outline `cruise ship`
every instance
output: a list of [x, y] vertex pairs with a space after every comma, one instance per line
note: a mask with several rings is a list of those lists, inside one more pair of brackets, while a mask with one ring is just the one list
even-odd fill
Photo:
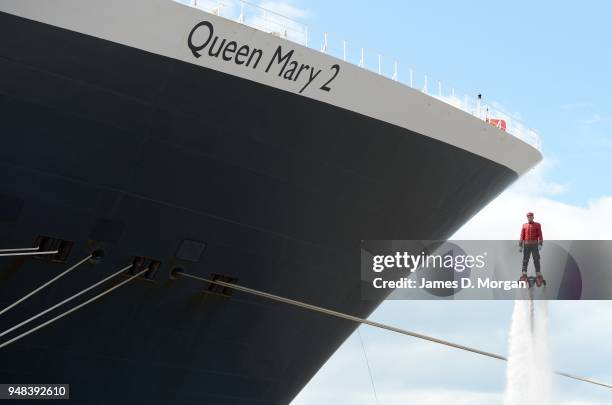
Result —
[[[272, 32], [172, 0], [0, 0], [0, 250], [24, 253], [0, 256], [0, 309], [0, 383], [5, 384], [70, 384], [71, 402], [93, 404], [288, 404], [358, 325], [181, 275], [185, 274], [228, 282], [364, 318], [374, 310], [386, 296], [366, 300], [361, 297], [360, 252], [362, 240], [444, 240], [542, 158], [539, 149], [505, 128], [505, 121], [470, 113], [428, 93], [290, 39], [283, 31]], [[83, 291], [69, 305], [53, 306]], [[117, 287], [93, 303], [86, 300]], [[64, 316], [58, 316], [78, 304], [83, 306]], [[23, 327], [12, 328], [33, 317], [37, 318]]]

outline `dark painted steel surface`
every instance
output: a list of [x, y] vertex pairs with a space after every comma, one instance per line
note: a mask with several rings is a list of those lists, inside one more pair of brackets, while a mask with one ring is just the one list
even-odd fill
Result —
[[[0, 351], [0, 383], [70, 383], [73, 402], [100, 404], [117, 403], [287, 404], [354, 329], [356, 325], [235, 292], [230, 298], [204, 292], [201, 283], [168, 279], [174, 265], [204, 277], [214, 273], [235, 277], [243, 285], [365, 318], [380, 302], [360, 300], [359, 253], [361, 239], [444, 239], [515, 179], [516, 173], [491, 161], [416, 133], [326, 104], [235, 77], [124, 46], [0, 13], [0, 235], [1, 247], [28, 247], [39, 234], [75, 242], [68, 263], [76, 262], [95, 247], [106, 249], [103, 263], [79, 269], [56, 286], [17, 307], [0, 320], [2, 331], [124, 266], [135, 255], [162, 261], [154, 281], [137, 280], [76, 313]], [[0, 266], [0, 305], [7, 305], [67, 267], [38, 260], [1, 259]], [[207, 244], [191, 245], [178, 254], [183, 239]]]

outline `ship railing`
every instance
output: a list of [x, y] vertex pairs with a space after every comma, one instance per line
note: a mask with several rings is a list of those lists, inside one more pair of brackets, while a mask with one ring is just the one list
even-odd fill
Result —
[[308, 47], [308, 30], [307, 26], [279, 13], [254, 4], [244, 0], [173, 0], [180, 3], [189, 5], [207, 12], [236, 21], [251, 27], [300, 44]]
[[486, 102], [480, 94], [473, 94], [445, 84], [408, 65], [402, 64], [396, 59], [370, 48], [361, 46], [338, 35], [331, 32], [309, 30], [308, 26], [278, 12], [256, 5], [245, 0], [173, 0], [222, 17], [233, 20], [254, 28], [319, 51], [378, 74], [422, 92], [476, 117], [516, 137], [538, 149], [542, 149], [541, 138], [537, 132], [525, 125], [516, 113], [509, 113], [496, 102]]

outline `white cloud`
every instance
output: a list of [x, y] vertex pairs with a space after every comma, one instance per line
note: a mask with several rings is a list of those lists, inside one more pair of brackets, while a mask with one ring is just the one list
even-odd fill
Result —
[[612, 121], [612, 116], [603, 116], [598, 113], [593, 113], [590, 118], [579, 121], [579, 123], [586, 125], [591, 125]]
[[[436, 345], [432, 343], [362, 326], [362, 332], [380, 404], [501, 404], [505, 381], [505, 363], [495, 360]], [[512, 302], [444, 301], [397, 302], [384, 302], [371, 318], [384, 322], [499, 353], [505, 354]], [[552, 349], [556, 369], [606, 382], [612, 381], [607, 365], [612, 354], [612, 350], [606, 342], [612, 327], [606, 324], [611, 304], [603, 302], [551, 302], [550, 312], [553, 316], [550, 320]], [[334, 404], [371, 405], [376, 404], [367, 369], [358, 337], [354, 333], [324, 366], [293, 403], [293, 405], [330, 405]], [[608, 390], [558, 376], [555, 379], [555, 405], [589, 405], [605, 403]]]
[[[378, 395], [378, 403], [386, 405], [407, 405], [411, 404], [428, 405], [453, 404], [454, 405], [488, 405], [501, 403], [501, 398], [500, 394], [476, 392], [457, 390], [444, 390], [440, 389], [435, 391], [427, 390], [412, 390], [393, 392], [386, 392]], [[291, 404], [296, 405], [348, 404], [352, 405], [372, 405], [377, 403], [371, 393], [359, 392], [349, 392], [341, 398], [329, 393], [320, 392], [307, 398], [303, 398], [296, 400]]]
[[590, 201], [586, 207], [581, 207], [559, 202], [549, 198], [508, 192], [501, 196], [486, 207], [455, 234], [453, 239], [490, 239], [511, 240], [518, 239], [521, 225], [525, 222], [525, 213], [531, 211], [535, 213], [536, 221], [542, 223], [544, 238], [549, 240], [612, 239], [612, 197], [603, 197]]
[[567, 191], [570, 187], [565, 184], [552, 183], [546, 180], [546, 173], [554, 168], [555, 162], [546, 159], [542, 165], [538, 167], [519, 180], [510, 188], [487, 206], [467, 223], [454, 235], [452, 239], [518, 239], [521, 224], [525, 222], [525, 213], [531, 211], [535, 213], [536, 221], [541, 222], [545, 239], [559, 240], [594, 239], [612, 239], [612, 196], [604, 196], [587, 202], [585, 207], [564, 203], [554, 200], [551, 196]]
[[558, 163], [554, 158], [546, 157], [538, 165], [513, 185], [507, 192], [521, 195], [534, 196], [543, 196], [543, 197], [555, 195], [563, 193], [569, 190], [570, 186], [569, 184], [563, 184], [552, 182], [547, 179], [547, 175], [554, 170]]
[[578, 400], [568, 400], [570, 401], [566, 401], [562, 404], [567, 405], [600, 405], [603, 403], [599, 401]]
[[[505, 363], [439, 347], [430, 343], [367, 328], [361, 328], [370, 362], [380, 404], [425, 404], [432, 405], [501, 403], [505, 380]], [[545, 160], [542, 165], [529, 173], [487, 206], [455, 234], [454, 239], [517, 239], [526, 211], [534, 211], [547, 239], [612, 239], [612, 196], [603, 196], [580, 206], [555, 201], [554, 197], [568, 189], [570, 185], [550, 183], [545, 175], [555, 167], [555, 161]], [[436, 301], [408, 302], [384, 302], [370, 318], [382, 322], [502, 354], [506, 352], [511, 303], [506, 302]], [[553, 359], [556, 369], [606, 382], [612, 382], [608, 366], [612, 358], [612, 349], [607, 341], [612, 330], [609, 318], [612, 303], [599, 301], [550, 302], [550, 331]], [[293, 405], [375, 404], [368, 373], [356, 335], [352, 335], [313, 379], [295, 401]], [[562, 405], [593, 405], [609, 402], [608, 390], [562, 377], [555, 377], [555, 403]]]

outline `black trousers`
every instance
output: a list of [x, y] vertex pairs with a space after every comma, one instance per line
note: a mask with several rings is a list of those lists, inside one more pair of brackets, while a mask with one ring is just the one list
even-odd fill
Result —
[[532, 255], [535, 268], [537, 273], [541, 272], [540, 271], [540, 255], [538, 247], [538, 244], [525, 244], [523, 250], [523, 254], [522, 271], [525, 272], [527, 271], [530, 255]]

